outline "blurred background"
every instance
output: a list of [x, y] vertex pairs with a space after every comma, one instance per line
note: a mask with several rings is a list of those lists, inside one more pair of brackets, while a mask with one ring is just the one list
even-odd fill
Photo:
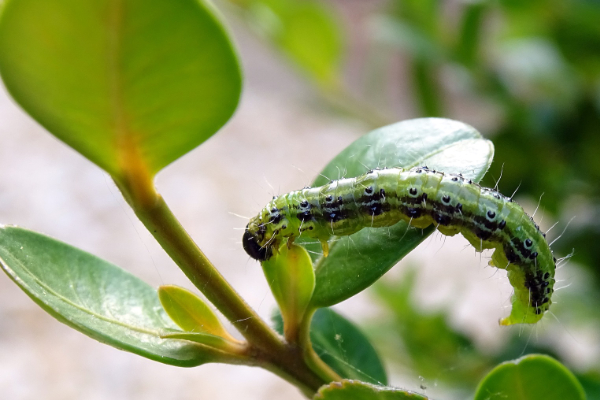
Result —
[[[511, 289], [504, 272], [488, 267], [489, 254], [477, 255], [464, 239], [435, 234], [373, 287], [335, 308], [359, 325], [373, 341], [389, 371], [391, 384], [442, 399], [464, 399], [472, 395], [479, 380], [496, 364], [534, 351], [552, 355], [568, 366], [583, 383], [590, 399], [600, 399], [600, 164], [600, 0], [470, 0], [221, 0], [214, 2], [235, 37], [245, 74], [244, 94], [238, 111], [220, 133], [158, 175], [157, 187], [194, 239], [252, 306], [268, 319], [275, 306], [258, 264], [247, 257], [241, 247], [241, 228], [273, 196], [308, 185], [329, 160], [356, 138], [377, 127], [408, 118], [439, 115], [471, 124], [496, 144], [496, 157], [484, 183], [510, 196], [518, 187], [516, 198], [548, 233], [557, 257], [573, 256], [560, 263], [555, 306], [536, 326], [498, 327], [497, 320], [509, 313]], [[5, 399], [235, 399], [302, 399], [297, 390], [264, 370], [210, 364], [189, 370], [163, 365], [102, 345], [55, 321], [32, 302], [4, 275], [0, 275], [0, 392]], [[0, 100], [0, 221], [43, 232], [118, 264], [155, 286], [172, 283], [192, 287], [140, 224], [106, 174], [46, 132], [19, 109], [2, 88]]]

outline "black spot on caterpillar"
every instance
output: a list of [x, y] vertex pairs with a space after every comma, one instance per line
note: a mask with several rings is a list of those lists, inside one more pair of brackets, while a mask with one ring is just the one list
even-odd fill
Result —
[[504, 325], [537, 322], [549, 308], [555, 280], [555, 260], [544, 235], [535, 223], [518, 204], [494, 190], [482, 187], [460, 176], [431, 170], [426, 167], [408, 169], [396, 168], [370, 171], [360, 177], [336, 180], [320, 187], [307, 188], [276, 197], [247, 225], [243, 238], [243, 247], [252, 258], [262, 261], [268, 260], [284, 242], [291, 244], [299, 235], [314, 238], [321, 242], [325, 257], [328, 252], [327, 240], [334, 236], [350, 235], [366, 227], [387, 227], [404, 220], [414, 227], [421, 228], [434, 224], [441, 233], [452, 236], [460, 232], [479, 251], [495, 248], [490, 265], [507, 270], [510, 282], [514, 289], [512, 314], [500, 322]]

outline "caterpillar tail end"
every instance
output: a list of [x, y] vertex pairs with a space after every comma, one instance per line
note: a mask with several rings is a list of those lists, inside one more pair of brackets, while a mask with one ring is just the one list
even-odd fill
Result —
[[542, 318], [543, 314], [530, 313], [526, 315], [515, 315], [514, 316], [512, 312], [509, 317], [503, 318], [498, 321], [501, 326], [509, 326], [515, 324], [520, 324], [524, 323], [529, 324], [534, 324], [538, 322]]
[[511, 313], [508, 317], [500, 319], [499, 323], [503, 326], [507, 326], [515, 324], [533, 324], [538, 322], [543, 316], [545, 312], [537, 311], [540, 313], [536, 313], [536, 308], [530, 306], [528, 298], [529, 293], [525, 290], [520, 291], [515, 289], [515, 293], [512, 298], [512, 308]]
[[509, 326], [519, 322], [515, 321], [514, 320], [514, 319], [509, 316], [510, 317], [502, 318], [499, 321], [499, 325], [504, 326]]

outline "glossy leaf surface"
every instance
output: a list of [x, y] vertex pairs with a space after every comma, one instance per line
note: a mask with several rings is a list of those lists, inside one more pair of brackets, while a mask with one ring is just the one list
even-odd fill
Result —
[[90, 254], [43, 235], [16, 227], [1, 227], [0, 232], [0, 266], [17, 285], [42, 308], [63, 323], [101, 342], [163, 363], [189, 367], [216, 360], [214, 351], [185, 341], [161, 339], [161, 331], [177, 329], [161, 306], [156, 291], [147, 284], [123, 270]]
[[[314, 184], [318, 186], [326, 183], [326, 177], [337, 179], [341, 171], [345, 177], [354, 177], [365, 173], [367, 168], [399, 167], [409, 168], [426, 164], [430, 168], [449, 173], [461, 173], [468, 179], [478, 182], [489, 168], [494, 152], [492, 143], [482, 137], [474, 128], [461, 122], [438, 118], [424, 118], [404, 121], [375, 130], [350, 145], [328, 164]], [[433, 225], [425, 230], [409, 228], [404, 221], [389, 228], [366, 228], [350, 236], [335, 238], [330, 244], [329, 256], [320, 258], [316, 263], [316, 285], [312, 304], [319, 307], [329, 306], [340, 302], [363, 290], [372, 284], [434, 231]]]

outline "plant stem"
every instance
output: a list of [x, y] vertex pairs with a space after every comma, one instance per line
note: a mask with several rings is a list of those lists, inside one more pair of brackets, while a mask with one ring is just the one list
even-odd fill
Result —
[[329, 382], [310, 369], [296, 345], [287, 343], [258, 316], [255, 312], [231, 286], [197, 246], [172, 213], [162, 197], [155, 190], [151, 179], [136, 179], [135, 175], [120, 182], [114, 179], [126, 199], [138, 217], [163, 248], [191, 281], [241, 333], [248, 341], [247, 355], [251, 364], [262, 366], [296, 385], [307, 395], [312, 395], [324, 384]]
[[136, 214], [165, 250], [197, 288], [201, 290], [210, 302], [214, 304], [225, 317], [233, 323], [243, 336], [257, 346], [263, 348], [281, 347], [281, 342], [276, 335], [244, 301], [217, 270], [193, 241], [174, 216], [162, 198], [159, 195], [155, 207], [147, 209], [134, 207]]
[[321, 378], [327, 381], [340, 381], [342, 378], [328, 365], [316, 354], [312, 346], [312, 343], [310, 337], [310, 328], [313, 316], [317, 309], [309, 306], [304, 315], [298, 329], [298, 344], [303, 350], [303, 358], [313, 372], [314, 370]]

